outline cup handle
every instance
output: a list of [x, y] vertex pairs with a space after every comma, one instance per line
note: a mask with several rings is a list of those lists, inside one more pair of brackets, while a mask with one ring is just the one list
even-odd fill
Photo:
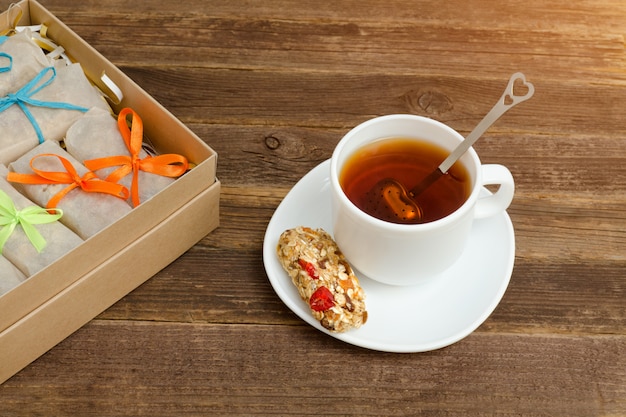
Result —
[[482, 185], [499, 185], [498, 191], [490, 195], [479, 197], [475, 207], [475, 218], [479, 219], [493, 216], [507, 209], [511, 203], [514, 195], [515, 186], [513, 177], [510, 171], [504, 166], [497, 164], [487, 164], [481, 166], [482, 172]]

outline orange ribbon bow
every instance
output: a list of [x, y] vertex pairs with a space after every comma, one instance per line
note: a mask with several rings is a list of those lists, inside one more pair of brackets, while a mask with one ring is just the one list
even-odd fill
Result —
[[[28, 184], [68, 184], [68, 187], [66, 187], [53, 196], [47, 203], [46, 208], [51, 209], [56, 208], [61, 199], [74, 189], [79, 188], [86, 192], [95, 193], [102, 193], [109, 194], [124, 199], [129, 198], [129, 192], [127, 188], [122, 185], [105, 181], [100, 179], [91, 171], [80, 177], [71, 162], [61, 156], [54, 154], [41, 154], [32, 158], [30, 164], [34, 174], [25, 174], [10, 172], [7, 176], [7, 181]], [[36, 160], [41, 157], [55, 157], [59, 159], [66, 171], [64, 172], [46, 171], [37, 169], [34, 165]]]
[[[143, 134], [143, 122], [137, 113], [129, 108], [123, 108], [118, 115], [118, 127], [131, 156], [121, 155], [101, 158], [84, 161], [85, 166], [92, 171], [116, 166], [120, 166], [107, 177], [105, 181], [117, 182], [127, 175], [132, 171], [131, 193], [133, 206], [137, 207], [140, 203], [138, 187], [138, 172], [143, 171], [169, 177], [179, 177], [187, 171], [189, 165], [187, 160], [184, 156], [173, 154], [166, 154], [153, 157], [149, 155], [141, 160], [139, 154], [142, 148]], [[127, 121], [127, 115], [131, 115], [131, 126], [130, 130]]]

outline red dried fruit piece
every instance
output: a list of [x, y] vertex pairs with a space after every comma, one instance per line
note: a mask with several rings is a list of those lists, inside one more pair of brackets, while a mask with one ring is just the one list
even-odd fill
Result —
[[325, 311], [331, 308], [335, 305], [335, 301], [332, 293], [327, 287], [321, 286], [311, 295], [309, 302], [311, 309], [315, 311]]
[[301, 268], [306, 271], [309, 276], [313, 279], [319, 279], [315, 266], [313, 264], [302, 259], [299, 259], [298, 262]]

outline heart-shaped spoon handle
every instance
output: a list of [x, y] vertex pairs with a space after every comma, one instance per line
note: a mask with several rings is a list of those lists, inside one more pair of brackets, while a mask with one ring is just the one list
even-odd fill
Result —
[[[512, 75], [504, 92], [497, 103], [473, 130], [450, 154], [439, 166], [439, 170], [445, 174], [450, 168], [483, 134], [489, 127], [507, 111], [516, 105], [530, 99], [534, 93], [534, 87], [532, 83], [526, 81], [525, 74], [518, 72]], [[515, 95], [514, 88], [515, 82], [519, 80], [528, 91], [523, 95]]]

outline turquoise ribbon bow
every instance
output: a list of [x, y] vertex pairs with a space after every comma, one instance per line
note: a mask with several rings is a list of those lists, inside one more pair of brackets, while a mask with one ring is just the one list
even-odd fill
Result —
[[12, 199], [4, 191], [0, 190], [0, 228], [0, 254], [1, 254], [5, 244], [17, 226], [20, 225], [28, 238], [38, 252], [41, 252], [47, 244], [41, 233], [33, 226], [37, 224], [43, 224], [55, 222], [62, 217], [63, 213], [61, 209], [54, 209], [54, 215], [45, 209], [37, 206], [30, 206], [21, 210], [17, 210]]
[[0, 66], [0, 73], [7, 72], [11, 70], [12, 68], [12, 58], [9, 54], [2, 52], [0, 52], [0, 57], [6, 58], [10, 61], [9, 62], [7, 66]]
[[[0, 67], [0, 73], [7, 72], [11, 70], [12, 66], [12, 57], [8, 54], [4, 52], [0, 52], [0, 57], [8, 58], [9, 62], [8, 66], [4, 66]], [[0, 45], [1, 45], [9, 38], [5, 35], [1, 36], [0, 37]]]
[[[20, 107], [25, 114], [35, 130], [40, 144], [44, 142], [43, 134], [39, 126], [34, 117], [28, 108], [28, 105], [38, 107], [43, 107], [56, 109], [75, 110], [83, 112], [88, 112], [87, 108], [67, 103], [60, 102], [42, 101], [31, 98], [31, 96], [35, 94], [50, 84], [56, 76], [56, 71], [54, 67], [46, 67], [32, 80], [15, 93], [9, 93], [6, 97], [0, 98], [0, 113], [12, 106], [16, 104]], [[45, 78], [49, 73], [53, 74], [46, 80]]]

